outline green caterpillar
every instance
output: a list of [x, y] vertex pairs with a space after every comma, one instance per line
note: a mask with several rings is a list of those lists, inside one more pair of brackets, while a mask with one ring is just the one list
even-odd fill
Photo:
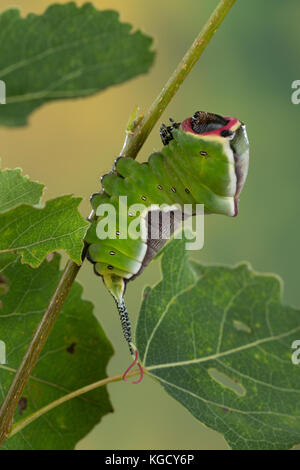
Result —
[[[86, 239], [88, 246], [88, 258], [94, 265], [95, 273], [102, 277], [106, 286], [116, 301], [122, 324], [123, 332], [131, 353], [134, 357], [136, 349], [132, 341], [129, 317], [123, 299], [127, 282], [138, 276], [160, 250], [166, 241], [163, 236], [166, 228], [158, 217], [154, 223], [149, 216], [155, 205], [176, 205], [183, 213], [185, 204], [190, 204], [194, 215], [197, 204], [204, 204], [205, 212], [233, 216], [237, 215], [239, 197], [247, 176], [249, 157], [249, 145], [245, 125], [234, 117], [224, 117], [210, 113], [197, 111], [194, 116], [176, 124], [172, 119], [169, 127], [162, 125], [160, 133], [164, 146], [160, 152], [153, 153], [146, 162], [141, 164], [130, 158], [119, 157], [116, 161], [112, 172], [102, 177], [102, 190], [91, 197], [91, 203], [96, 215], [90, 226]], [[112, 231], [106, 239], [99, 232], [104, 226], [107, 219], [104, 214], [110, 207], [115, 210], [116, 220]], [[139, 237], [132, 237], [130, 225], [133, 221], [146, 227], [146, 234], [141, 232]], [[144, 209], [139, 213], [126, 209], [135, 204], [143, 204]], [[171, 234], [177, 226], [173, 210], [169, 230]], [[127, 206], [118, 198], [127, 196]], [[152, 229], [156, 229], [158, 236], [153, 238]]]

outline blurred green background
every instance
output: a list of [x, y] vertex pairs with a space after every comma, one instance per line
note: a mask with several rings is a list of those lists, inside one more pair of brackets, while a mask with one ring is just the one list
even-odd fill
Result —
[[[206, 218], [204, 250], [192, 255], [206, 263], [223, 263], [231, 265], [247, 259], [257, 271], [278, 273], [285, 281], [284, 302], [300, 306], [299, 271], [299, 202], [300, 188], [299, 127], [300, 107], [291, 103], [291, 83], [300, 77], [299, 0], [238, 0], [201, 59], [163, 116], [165, 122], [171, 116], [180, 121], [199, 109], [238, 117], [247, 124], [251, 147], [251, 162], [248, 180], [241, 199], [239, 217], [235, 219], [213, 216]], [[47, 184], [47, 199], [67, 192], [85, 197], [80, 209], [85, 216], [89, 213], [89, 195], [99, 189], [99, 176], [110, 170], [114, 159], [121, 149], [125, 125], [134, 106], [138, 104], [147, 109], [218, 2], [214, 0], [151, 0], [94, 0], [94, 5], [100, 9], [117, 9], [121, 18], [154, 37], [157, 54], [155, 65], [148, 74], [89, 98], [50, 103], [32, 114], [28, 127], [13, 129], [0, 128], [0, 152], [4, 167], [22, 166], [24, 173]], [[122, 383], [111, 384], [108, 389], [116, 412], [108, 416], [78, 445], [77, 449], [193, 449], [223, 449], [227, 447], [222, 436], [202, 426], [184, 409], [167, 395], [160, 386], [147, 378], [138, 386]], [[108, 375], [120, 374], [128, 364], [128, 353], [122, 337], [118, 317], [111, 298], [93, 272], [90, 264], [86, 263], [78, 276], [84, 286], [84, 296], [95, 303], [95, 313], [115, 348], [115, 354], [108, 368]], [[156, 282], [160, 275], [159, 262], [154, 262], [127, 290], [127, 301], [134, 325], [139, 308], [143, 288]], [[41, 13], [51, 2], [47, 0], [1, 1], [0, 11], [18, 6], [24, 14], [31, 12]], [[140, 161], [147, 158], [152, 151], [160, 148], [159, 122], [138, 157]]]

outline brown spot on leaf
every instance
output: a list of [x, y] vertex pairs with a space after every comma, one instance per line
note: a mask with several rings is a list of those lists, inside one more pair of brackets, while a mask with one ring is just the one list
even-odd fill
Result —
[[74, 342], [72, 343], [71, 344], [71, 345], [66, 348], [66, 351], [71, 354], [74, 354], [75, 353], [75, 349], [76, 343]]
[[23, 412], [24, 411], [27, 409], [27, 398], [25, 397], [21, 397], [18, 403], [19, 413], [21, 416]]
[[0, 294], [3, 294], [7, 292], [8, 290], [8, 285], [7, 281], [4, 276], [0, 275]]

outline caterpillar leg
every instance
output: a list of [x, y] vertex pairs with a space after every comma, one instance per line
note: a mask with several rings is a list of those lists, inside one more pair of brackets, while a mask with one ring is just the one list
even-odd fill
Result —
[[174, 139], [172, 132], [174, 129], [178, 129], [180, 127], [180, 123], [176, 123], [171, 117], [170, 120], [171, 125], [167, 126], [164, 124], [162, 124], [160, 130], [160, 135], [163, 145], [168, 145], [170, 141]]

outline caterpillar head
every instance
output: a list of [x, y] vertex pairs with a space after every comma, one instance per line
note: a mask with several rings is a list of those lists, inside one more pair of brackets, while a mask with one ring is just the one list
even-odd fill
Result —
[[163, 129], [170, 147], [182, 149], [188, 159], [191, 172], [197, 179], [199, 185], [205, 185], [215, 196], [204, 202], [208, 212], [221, 213], [235, 217], [238, 213], [238, 200], [247, 176], [249, 161], [249, 143], [245, 126], [242, 122], [233, 117], [219, 115], [198, 110], [192, 117], [184, 120], [181, 124], [173, 123], [170, 127]]

